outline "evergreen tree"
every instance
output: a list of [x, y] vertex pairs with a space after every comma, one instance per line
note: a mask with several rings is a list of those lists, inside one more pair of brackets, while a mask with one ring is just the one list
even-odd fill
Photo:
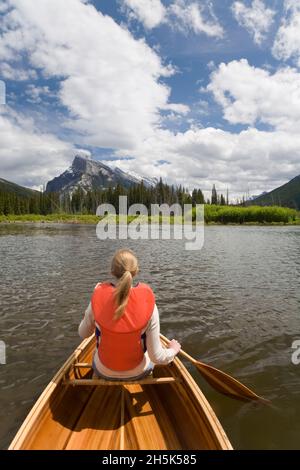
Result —
[[220, 199], [220, 205], [226, 205], [226, 201], [224, 196], [222, 195], [224, 194], [221, 194]]
[[211, 203], [211, 204], [215, 204], [214, 205], [218, 204], [218, 198], [216, 188], [214, 183], [212, 190]]

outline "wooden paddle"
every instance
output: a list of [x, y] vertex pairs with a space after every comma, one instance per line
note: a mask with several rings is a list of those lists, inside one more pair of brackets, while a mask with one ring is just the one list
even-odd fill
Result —
[[[214, 389], [223, 394], [232, 398], [245, 401], [250, 401], [252, 400], [267, 404], [271, 403], [270, 401], [259, 396], [254, 392], [244, 385], [229, 375], [209, 365], [196, 360], [181, 349], [179, 353], [193, 364], [205, 379]], [[167, 344], [171, 343], [168, 339], [161, 334], [160, 337]]]

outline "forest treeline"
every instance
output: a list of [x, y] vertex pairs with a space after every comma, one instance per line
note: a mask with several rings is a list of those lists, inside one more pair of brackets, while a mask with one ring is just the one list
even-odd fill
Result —
[[93, 190], [86, 192], [79, 188], [73, 192], [72, 196], [67, 193], [63, 194], [57, 193], [38, 193], [34, 194], [29, 197], [21, 197], [14, 193], [10, 192], [0, 192], [0, 215], [8, 215], [37, 214], [44, 215], [61, 213], [72, 214], [95, 214], [98, 206], [103, 203], [108, 203], [113, 205], [117, 211], [119, 203], [119, 196], [123, 195], [128, 197], [128, 206], [138, 203], [143, 204], [150, 210], [151, 204], [161, 204], [165, 203], [171, 205], [178, 202], [182, 208], [184, 204], [191, 204], [194, 206], [205, 202], [203, 194], [200, 189], [194, 189], [191, 194], [187, 189], [181, 186], [176, 187], [165, 184], [161, 179], [155, 187], [148, 187], [142, 182], [127, 189], [119, 185], [113, 188]]
[[18, 195], [13, 192], [7, 192], [0, 190], [0, 217], [34, 215], [39, 216], [64, 215], [68, 216], [95, 215], [98, 206], [104, 203], [112, 204], [118, 213], [119, 201], [119, 195], [127, 196], [128, 207], [134, 204], [144, 204], [150, 213], [152, 204], [166, 204], [171, 205], [177, 203], [183, 208], [184, 204], [190, 204], [194, 207], [198, 204], [206, 204], [205, 215], [205, 223], [236, 223], [240, 224], [247, 223], [293, 223], [298, 220], [299, 214], [296, 210], [279, 207], [263, 207], [253, 206], [243, 207], [243, 200], [239, 205], [228, 205], [228, 193], [226, 199], [223, 194], [219, 196], [214, 185], [212, 192], [211, 199], [205, 200], [203, 193], [200, 189], [194, 189], [191, 194], [184, 186], [171, 186], [164, 183], [161, 179], [154, 187], [146, 187], [143, 182], [127, 189], [120, 186], [113, 188], [93, 190], [86, 192], [79, 188], [72, 195], [68, 194], [34, 192], [27, 197]]

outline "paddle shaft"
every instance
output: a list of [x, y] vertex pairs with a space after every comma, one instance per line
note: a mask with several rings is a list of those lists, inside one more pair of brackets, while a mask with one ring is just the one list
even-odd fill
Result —
[[[215, 368], [214, 367], [198, 361], [184, 351], [180, 349], [179, 353], [193, 364], [211, 386], [220, 392], [235, 399], [252, 400], [260, 401], [264, 403], [269, 403], [269, 401], [259, 396], [254, 392], [240, 382], [235, 379], [229, 375]], [[162, 335], [160, 335], [162, 340], [169, 345], [170, 341]]]
[[186, 358], [187, 359], [191, 362], [198, 365], [199, 364], [203, 364], [200, 361], [196, 360], [191, 356], [184, 351], [185, 350], [180, 349], [179, 354]]
[[[198, 361], [191, 356], [187, 353], [181, 349], [180, 348], [179, 354], [187, 359], [191, 362], [195, 364], [195, 365], [200, 363], [200, 364], [202, 363]], [[169, 340], [164, 336], [161, 334], [160, 333], [161, 338], [168, 344], [170, 344], [170, 340]]]
[[[201, 364], [201, 362], [197, 361], [191, 356], [182, 349], [181, 348], [178, 354], [179, 354], [184, 357], [190, 361], [194, 364]], [[171, 342], [170, 340], [160, 333], [160, 337], [168, 344], [172, 343]]]

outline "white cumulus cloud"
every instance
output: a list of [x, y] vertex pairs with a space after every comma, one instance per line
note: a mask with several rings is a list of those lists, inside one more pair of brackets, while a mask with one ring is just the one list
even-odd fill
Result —
[[224, 34], [224, 30], [216, 18], [213, 12], [212, 5], [202, 4], [196, 1], [186, 0], [176, 0], [165, 7], [160, 0], [124, 0], [125, 5], [129, 8], [129, 16], [139, 20], [144, 24], [145, 28], [150, 29], [157, 27], [163, 23], [167, 24], [175, 30], [185, 33], [192, 32], [196, 34], [205, 34], [211, 37], [221, 38]]
[[60, 90], [58, 94], [62, 104], [69, 110], [70, 119], [66, 119], [64, 124], [79, 133], [82, 143], [103, 147], [120, 147], [133, 148], [138, 140], [142, 140], [151, 135], [156, 127], [160, 125], [160, 110], [169, 110], [186, 114], [187, 106], [169, 102], [170, 90], [160, 79], [173, 74], [172, 69], [164, 64], [159, 55], [155, 52], [142, 40], [136, 40], [129, 31], [118, 25], [111, 17], [101, 14], [92, 5], [80, 0], [48, 0], [9, 0], [13, 9], [4, 16], [4, 24], [9, 24], [9, 28], [4, 28], [0, 44], [0, 58], [9, 64], [10, 59], [25, 55], [30, 65], [38, 70], [46, 78], [54, 78], [60, 81]]
[[298, 132], [300, 121], [300, 74], [296, 69], [288, 67], [282, 68], [273, 73], [267, 70], [251, 66], [245, 58], [239, 61], [233, 61], [227, 64], [223, 63], [219, 65], [218, 69], [211, 74], [211, 81], [207, 88], [213, 95], [216, 101], [222, 106], [224, 118], [229, 122], [233, 124], [243, 124], [254, 125], [258, 123], [269, 125], [279, 130], [286, 130]]
[[1, 78], [6, 80], [21, 81], [25, 81], [34, 80], [37, 78], [37, 74], [35, 70], [31, 69], [27, 69], [19, 67], [15, 67], [5, 62], [0, 64], [0, 74]]
[[178, 28], [184, 31], [192, 31], [197, 34], [204, 33], [209, 36], [221, 38], [224, 34], [224, 30], [213, 14], [211, 7], [209, 16], [205, 11], [204, 5], [202, 5], [197, 2], [190, 2], [186, 0], [177, 0], [171, 4], [168, 10], [170, 21], [174, 28]]
[[13, 110], [7, 106], [0, 106], [0, 173], [1, 177], [17, 183], [31, 187], [39, 187], [55, 176], [60, 172], [64, 171], [66, 167], [70, 163], [75, 151], [73, 145], [63, 141], [49, 133], [39, 131], [33, 121], [29, 118]]
[[48, 97], [55, 97], [55, 94], [50, 90], [48, 86], [36, 86], [32, 84], [29, 84], [26, 89], [24, 94], [28, 97], [27, 100], [28, 101], [35, 104], [39, 104], [43, 103], [44, 99]]
[[166, 15], [166, 9], [160, 0], [124, 0], [125, 5], [129, 8], [130, 11], [129, 16], [139, 20], [144, 24], [145, 28], [150, 29], [154, 28], [161, 24], [164, 20]]
[[272, 24], [274, 20], [275, 11], [269, 8], [268, 9], [263, 0], [253, 0], [249, 7], [240, 1], [235, 1], [232, 6], [232, 10], [235, 18], [242, 27], [246, 28], [249, 33], [253, 36], [255, 43], [260, 44], [265, 38], [266, 33], [269, 31]]
[[272, 51], [275, 57], [280, 60], [287, 60], [292, 58], [300, 68], [300, 5], [298, 0], [285, 0], [285, 15], [282, 20], [280, 27], [276, 35]]
[[[149, 176], [161, 176], [165, 180], [171, 183], [182, 184], [189, 188], [198, 187], [205, 191], [206, 197], [210, 196], [212, 185], [216, 184], [218, 190], [225, 194], [228, 186], [231, 198], [240, 197], [249, 191], [251, 195], [259, 194], [264, 191], [273, 189], [286, 182], [300, 173], [300, 135], [286, 131], [279, 131], [268, 132], [250, 128], [238, 133], [230, 132], [212, 127], [201, 129], [191, 129], [185, 132], [174, 134], [168, 131], [159, 131], [155, 137], [143, 143], [143, 147], [134, 152], [135, 160], [120, 160], [113, 163], [125, 170], [130, 169]], [[157, 162], [163, 158], [169, 163], [157, 167]]]
[[[240, 196], [249, 190], [251, 194], [258, 194], [263, 191], [273, 189], [300, 174], [300, 74], [296, 69], [288, 67], [282, 68], [275, 72], [251, 66], [246, 59], [221, 64], [212, 74], [207, 90], [212, 93], [217, 103], [222, 106], [224, 118], [232, 124], [247, 124], [249, 128], [239, 132], [231, 132], [213, 127], [203, 129], [194, 127], [184, 132], [175, 133], [158, 129], [154, 137], [147, 139], [131, 155], [137, 159], [125, 161], [121, 160], [117, 163], [124, 169], [133, 169], [155, 177], [158, 173], [158, 164], [163, 157], [168, 163], [159, 166], [159, 174], [168, 181], [186, 185], [190, 188], [200, 186], [208, 196], [212, 186], [215, 182], [218, 189], [225, 192], [228, 185], [231, 196]], [[260, 130], [254, 127], [257, 124], [266, 126], [266, 130]]]

